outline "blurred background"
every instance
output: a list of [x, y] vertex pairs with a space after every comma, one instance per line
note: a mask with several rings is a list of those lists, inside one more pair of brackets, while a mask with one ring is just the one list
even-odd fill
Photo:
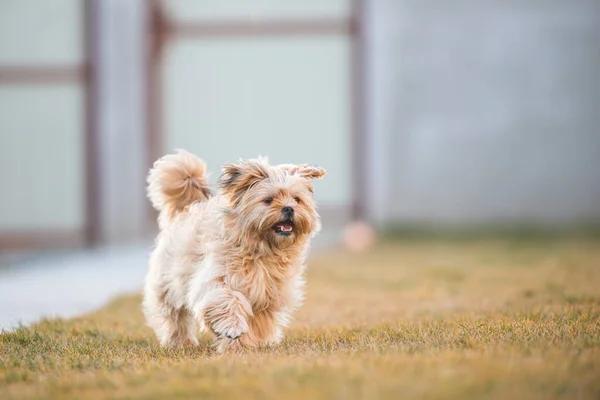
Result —
[[434, 232], [504, 229], [554, 231], [597, 228], [600, 220], [600, 3], [595, 0], [489, 0], [127, 0], [0, 0], [0, 262], [13, 272], [0, 276], [0, 291], [23, 292], [13, 279], [24, 264], [33, 263], [39, 271], [48, 271], [46, 263], [79, 270], [91, 263], [105, 274], [112, 267], [124, 283], [123, 270], [136, 265], [131, 285], [140, 285], [149, 244], [156, 231], [155, 215], [145, 197], [145, 176], [154, 159], [181, 147], [206, 159], [215, 182], [221, 163], [265, 154], [273, 163], [292, 162], [317, 164], [328, 169], [328, 177], [315, 185], [325, 229], [318, 245], [338, 244], [349, 221], [367, 221], [381, 233], [419, 231]]

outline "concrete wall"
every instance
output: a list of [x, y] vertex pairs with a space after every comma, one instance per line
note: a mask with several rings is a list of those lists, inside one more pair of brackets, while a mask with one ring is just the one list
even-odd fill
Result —
[[371, 134], [371, 217], [380, 222], [417, 222], [459, 224], [520, 221], [551, 223], [589, 222], [600, 218], [600, 2], [587, 0], [563, 1], [494, 1], [372, 0], [368, 9], [370, 99], [369, 122]]
[[[600, 221], [600, 2], [593, 0], [504, 0], [367, 0], [367, 81], [369, 217], [385, 225], [407, 222], [467, 225], [492, 222], [586, 223]], [[351, 201], [348, 79], [349, 43], [346, 37], [322, 37], [249, 40], [173, 40], [165, 50], [164, 92], [165, 152], [182, 145], [210, 159], [214, 179], [220, 162], [261, 152], [276, 161], [307, 161], [321, 164], [331, 170], [328, 179], [318, 184], [322, 203], [335, 212]], [[44, 229], [78, 229], [84, 225], [84, 175], [82, 89], [76, 86], [47, 86], [42, 88], [7, 86], [0, 89], [0, 180], [5, 191], [0, 221], [0, 233]], [[142, 236], [149, 229], [148, 206], [144, 193], [146, 171], [152, 160], [147, 160], [145, 62], [148, 46], [145, 35], [148, 1], [98, 0], [99, 77], [97, 110], [101, 239], [113, 241]], [[80, 3], [75, 0], [53, 0], [54, 8], [40, 11], [30, 1], [6, 1], [0, 32], [0, 64], [67, 62], [81, 60]], [[172, 16], [177, 19], [309, 15], [334, 16], [348, 12], [347, 0], [313, 3], [298, 1], [286, 3], [266, 1], [230, 3], [169, 2]], [[23, 19], [44, 20], [39, 30], [23, 31]], [[279, 137], [304, 138], [291, 146]], [[23, 149], [27, 149], [31, 160], [24, 164]]]

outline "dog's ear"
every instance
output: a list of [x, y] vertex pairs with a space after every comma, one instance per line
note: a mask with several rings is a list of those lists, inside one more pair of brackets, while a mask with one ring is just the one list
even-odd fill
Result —
[[311, 166], [303, 164], [304, 165], [298, 166], [300, 167], [297, 173], [301, 176], [308, 179], [322, 179], [326, 174], [326, 170], [323, 168], [316, 166]]
[[284, 164], [279, 167], [285, 170], [292, 175], [298, 175], [304, 178], [309, 179], [319, 179], [323, 178], [326, 174], [326, 170], [320, 167], [316, 166], [312, 166], [305, 164], [293, 165], [295, 164]]
[[233, 204], [238, 204], [244, 194], [251, 186], [268, 177], [268, 165], [265, 158], [253, 159], [255, 160], [241, 161], [237, 163], [228, 163], [222, 166], [222, 173], [219, 180], [219, 186], [223, 194], [229, 197]]

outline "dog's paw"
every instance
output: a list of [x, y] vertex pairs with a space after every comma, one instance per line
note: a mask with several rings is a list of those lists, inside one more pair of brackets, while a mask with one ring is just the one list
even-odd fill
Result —
[[236, 328], [230, 328], [226, 333], [225, 331], [225, 336], [226, 336], [231, 339], [236, 339], [240, 337], [243, 334], [247, 333], [248, 329], [246, 328], [238, 327], [234, 327]]
[[233, 340], [237, 339], [244, 334], [248, 332], [248, 325], [246, 320], [242, 318], [231, 318], [231, 317], [213, 324], [212, 329], [217, 336], [226, 337]]

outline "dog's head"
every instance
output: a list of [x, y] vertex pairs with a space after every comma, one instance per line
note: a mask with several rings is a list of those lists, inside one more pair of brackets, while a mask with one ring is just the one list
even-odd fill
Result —
[[266, 157], [224, 165], [219, 183], [222, 194], [229, 199], [229, 213], [233, 218], [234, 235], [238, 235], [242, 238], [249, 236], [270, 242], [278, 247], [284, 247], [295, 243], [298, 239], [317, 232], [320, 227], [320, 220], [315, 206], [314, 191], [310, 180], [323, 178], [326, 172], [322, 168], [305, 165], [284, 164], [275, 166], [268, 165]]

